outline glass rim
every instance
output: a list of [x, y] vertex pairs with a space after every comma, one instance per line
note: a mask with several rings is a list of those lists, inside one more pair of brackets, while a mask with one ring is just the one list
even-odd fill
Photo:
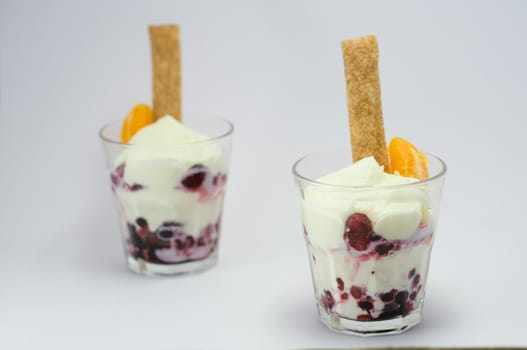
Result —
[[298, 170], [300, 163], [310, 157], [317, 156], [341, 153], [343, 151], [336, 151], [332, 152], [312, 153], [299, 158], [293, 165], [292, 170], [293, 174], [296, 178], [318, 186], [324, 186], [352, 190], [363, 190], [396, 189], [412, 186], [417, 186], [430, 183], [444, 176], [447, 171], [447, 164], [440, 158], [433, 154], [424, 152], [426, 158], [431, 157], [438, 161], [441, 167], [440, 171], [433, 176], [423, 180], [419, 180], [415, 182], [393, 185], [364, 185], [360, 186], [340, 185], [318, 181], [300, 174]]
[[[200, 117], [197, 119], [205, 119], [221, 121], [227, 125], [227, 131], [223, 132], [216, 136], [208, 137], [204, 140], [187, 142], [176, 143], [168, 145], [164, 145], [164, 147], [175, 147], [205, 143], [225, 138], [231, 135], [234, 131], [234, 124], [227, 119], [220, 117], [209, 116], [205, 117]], [[124, 143], [108, 137], [103, 134], [108, 128], [117, 124], [122, 124], [123, 119], [117, 119], [119, 120], [114, 120], [103, 125], [99, 130], [98, 135], [101, 140], [107, 143], [116, 145], [120, 146], [145, 147], [158, 147], [158, 145], [152, 144], [144, 144]]]

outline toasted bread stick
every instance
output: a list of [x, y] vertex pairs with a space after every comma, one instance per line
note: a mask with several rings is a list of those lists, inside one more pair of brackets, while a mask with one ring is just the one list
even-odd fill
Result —
[[166, 115], [170, 115], [180, 121], [182, 120], [181, 93], [181, 55], [180, 50], [179, 27], [176, 25], [162, 25], [158, 26], [149, 26], [149, 30], [152, 56], [152, 65], [153, 73], [152, 77], [153, 83], [153, 106], [154, 118], [157, 119]]
[[342, 47], [346, 78], [350, 133], [352, 148], [353, 162], [369, 156], [374, 156], [377, 162], [388, 170], [389, 166], [382, 114], [380, 85], [378, 67], [378, 47], [375, 35], [342, 41]]

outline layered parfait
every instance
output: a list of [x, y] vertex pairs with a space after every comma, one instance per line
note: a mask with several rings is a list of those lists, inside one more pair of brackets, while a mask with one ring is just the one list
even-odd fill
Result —
[[302, 218], [317, 299], [320, 309], [328, 313], [359, 321], [384, 320], [407, 315], [420, 306], [424, 290], [421, 283], [426, 280], [431, 246], [433, 239], [433, 227], [429, 194], [420, 186], [411, 186], [419, 179], [384, 172], [383, 167], [378, 165], [373, 157], [367, 157], [343, 169], [335, 171], [316, 180], [321, 186], [311, 186], [305, 189], [301, 203]]
[[[365, 335], [402, 332], [420, 322], [424, 292], [437, 217], [437, 211], [445, 169], [442, 161], [435, 157], [429, 158], [403, 137], [394, 137], [386, 144], [381, 104], [377, 41], [375, 35], [342, 41], [348, 103], [351, 152], [321, 154], [304, 157], [293, 167], [298, 191], [305, 239], [307, 246], [320, 319], [333, 330]], [[429, 177], [429, 165], [433, 163], [433, 167]]]
[[183, 118], [181, 104], [181, 79], [179, 27], [175, 25], [149, 26], [152, 55], [153, 106], [143, 103], [135, 105], [124, 119], [103, 129], [101, 134], [107, 155], [112, 189], [119, 216], [127, 258], [130, 268], [136, 272], [148, 274], [174, 274], [202, 270], [215, 264], [220, 231], [223, 202], [226, 187], [232, 125], [228, 121], [215, 118], [191, 119]]
[[128, 142], [127, 146], [116, 159], [110, 175], [115, 200], [122, 222], [127, 232], [125, 239], [129, 258], [157, 264], [173, 264], [203, 259], [215, 252], [220, 231], [222, 207], [227, 179], [228, 159], [215, 143], [209, 141], [209, 137], [187, 128], [171, 116], [165, 116], [153, 123], [140, 129]]

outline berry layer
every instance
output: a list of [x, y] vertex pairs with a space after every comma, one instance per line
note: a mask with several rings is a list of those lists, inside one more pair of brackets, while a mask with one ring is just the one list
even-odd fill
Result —
[[426, 280], [433, 235], [429, 226], [422, 227], [408, 240], [388, 240], [376, 235], [364, 250], [360, 251], [350, 246], [345, 232], [342, 236], [343, 246], [339, 248], [326, 249], [313, 245], [310, 241], [307, 229], [306, 238], [317, 299], [321, 308], [331, 313], [351, 319], [361, 320], [387, 319], [399, 316], [405, 316], [419, 306], [423, 297], [423, 284]]

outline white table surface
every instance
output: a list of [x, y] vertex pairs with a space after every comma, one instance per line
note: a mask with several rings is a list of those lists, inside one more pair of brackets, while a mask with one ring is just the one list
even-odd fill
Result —
[[[0, 176], [2, 189], [0, 223], [0, 349], [217, 349], [404, 346], [409, 345], [527, 345], [527, 233], [524, 222], [527, 212], [526, 157], [527, 3], [518, 1], [472, 2], [264, 1], [239, 2], [175, 1], [33, 2], [0, 0]], [[427, 289], [423, 323], [405, 334], [366, 339], [329, 332], [317, 319], [309, 271], [290, 168], [294, 160], [308, 153], [348, 147], [347, 113], [340, 40], [372, 33], [378, 34], [386, 137], [402, 136], [445, 159], [449, 167]], [[126, 271], [97, 133], [101, 124], [123, 117], [135, 102], [151, 100], [149, 43], [146, 28], [151, 23], [180, 23], [182, 30], [184, 110], [187, 115], [201, 112], [226, 116], [236, 125], [234, 146], [218, 266], [206, 273], [176, 278], [145, 278]]]

